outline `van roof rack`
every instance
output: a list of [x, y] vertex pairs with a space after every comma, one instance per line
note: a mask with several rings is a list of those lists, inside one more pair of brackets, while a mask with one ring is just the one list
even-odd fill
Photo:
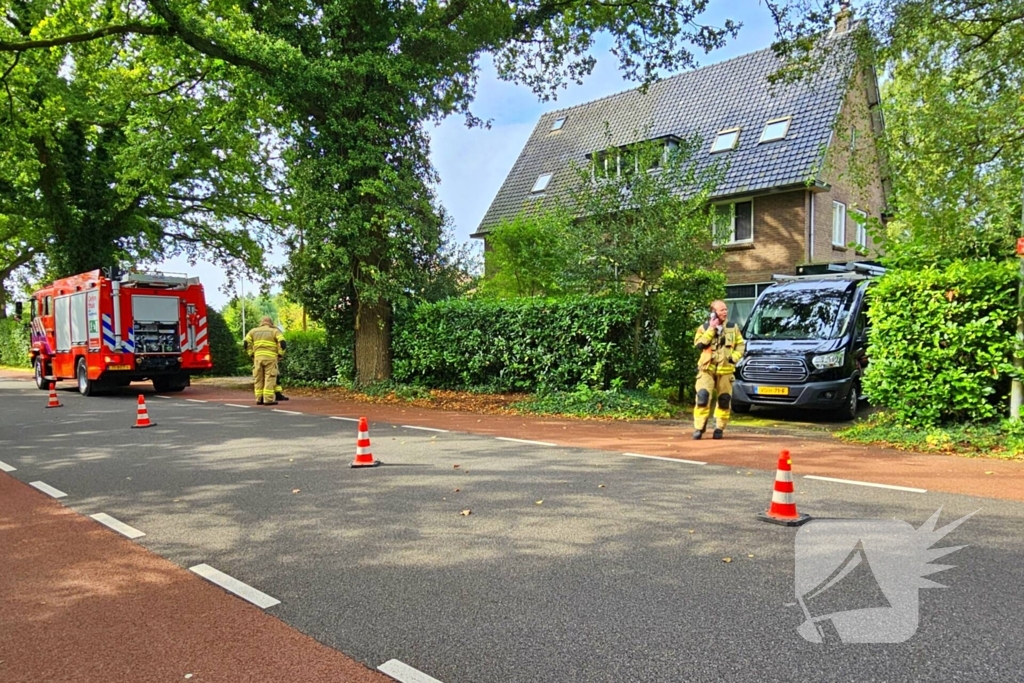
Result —
[[772, 279], [777, 282], [788, 281], [835, 280], [861, 280], [879, 276], [887, 272], [884, 267], [874, 262], [849, 262], [843, 263], [816, 264], [803, 266], [797, 266], [797, 275], [774, 274]]

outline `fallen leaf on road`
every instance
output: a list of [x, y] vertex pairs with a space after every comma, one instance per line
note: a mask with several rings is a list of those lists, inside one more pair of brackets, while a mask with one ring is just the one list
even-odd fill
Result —
[[191, 679], [193, 676], [193, 674], [189, 673], [187, 674], [185, 674], [184, 678], [187, 679]]
[[748, 554], [748, 558], [754, 558], [754, 555], [752, 554]]
[[471, 513], [471, 509], [466, 509], [459, 513], [463, 516], [469, 516]]
[[749, 476], [753, 474], [751, 473], [753, 472], [749, 471], [746, 473], [748, 477]]
[[691, 529], [687, 532], [690, 534], [694, 534], [695, 532], [695, 530]]
[[989, 475], [995, 474], [994, 473], [994, 471], [985, 471], [984, 474]]
[[284, 478], [290, 478], [290, 475], [284, 475]]
[[173, 499], [172, 503], [173, 502], [180, 502], [180, 499]]
[[721, 560], [725, 563], [731, 563], [732, 559], [731, 557], [725, 557]]
[[294, 462], [294, 459], [290, 458], [289, 457], [289, 462]]
[[455, 487], [454, 492], [460, 492], [460, 489]]
[[540, 505], [544, 503], [543, 499], [536, 501], [535, 505]]
[[302, 490], [297, 488], [295, 489], [293, 489], [292, 492], [294, 494], [298, 493]]
[[603, 484], [599, 484], [598, 487], [599, 488], [605, 488], [607, 487]]
[[454, 468], [456, 469], [460, 467], [460, 465], [458, 464], [454, 464], [453, 467]]

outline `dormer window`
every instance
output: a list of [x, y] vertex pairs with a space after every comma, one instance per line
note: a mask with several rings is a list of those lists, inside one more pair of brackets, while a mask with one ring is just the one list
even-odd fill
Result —
[[716, 153], [731, 150], [737, 146], [740, 133], [740, 128], [734, 128], [725, 130], [719, 132], [711, 148], [710, 153]]
[[792, 117], [786, 117], [769, 120], [766, 124], [759, 142], [763, 143], [777, 140], [784, 139], [788, 133], [788, 129], [790, 125]]
[[562, 129], [567, 120], [567, 117], [563, 116], [558, 118], [553, 122], [550, 131], [557, 131]]
[[544, 174], [539, 176], [532, 189], [531, 190], [531, 194], [538, 194], [544, 192], [548, 186], [552, 177], [552, 174]]

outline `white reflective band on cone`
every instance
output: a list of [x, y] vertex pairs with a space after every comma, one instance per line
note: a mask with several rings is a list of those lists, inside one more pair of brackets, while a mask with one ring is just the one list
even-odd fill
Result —
[[792, 493], [787, 493], [776, 491], [774, 491], [772, 497], [772, 502], [779, 504], [795, 504], [794, 498]]

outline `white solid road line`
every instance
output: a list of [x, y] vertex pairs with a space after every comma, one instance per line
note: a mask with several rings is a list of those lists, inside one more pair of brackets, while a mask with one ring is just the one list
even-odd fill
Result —
[[403, 428], [426, 431], [444, 433], [448, 433], [450, 430], [424, 427], [419, 426], [407, 425], [401, 425]]
[[526, 444], [548, 446], [554, 447], [558, 446], [558, 444], [547, 442], [528, 440], [505, 437], [496, 437], [497, 440], [501, 440], [506, 441]]
[[67, 494], [41, 481], [36, 481], [34, 482], [30, 482], [30, 485], [54, 498], [64, 498]]
[[661, 460], [696, 465], [707, 465], [707, 462], [683, 459], [649, 455], [625, 452], [623, 455], [633, 457]]
[[113, 530], [118, 532], [130, 539], [135, 539], [146, 535], [144, 533], [104, 513], [91, 514], [91, 518]]
[[201, 564], [189, 568], [195, 573], [213, 583], [261, 608], [265, 609], [281, 603], [280, 601], [206, 564]]
[[230, 407], [243, 408], [247, 409], [251, 407], [247, 405], [235, 404], [225, 403], [224, 405]]
[[392, 659], [379, 666], [378, 670], [397, 680], [401, 683], [442, 683], [442, 682], [396, 659]]
[[354, 418], [345, 417], [337, 416], [330, 416], [330, 419], [340, 420], [345, 421], [358, 422], [359, 420], [360, 419]]
[[167, 396], [159, 395], [155, 395], [154, 394], [155, 398], [166, 399], [171, 399], [171, 397]]
[[301, 412], [285, 410], [281, 409], [273, 409], [273, 412], [275, 412], [292, 415], [302, 415], [302, 413]]
[[0, 471], [7, 472], [11, 472], [16, 471], [16, 468], [1, 461], [0, 462]]
[[848, 484], [871, 487], [882, 488], [915, 493], [927, 493], [926, 489], [890, 485], [868, 482], [857, 481], [811, 475], [803, 475], [803, 478], [808, 479]]
[[192, 399], [188, 398], [184, 400], [188, 402], [199, 403], [206, 403], [208, 402], [205, 400]]

